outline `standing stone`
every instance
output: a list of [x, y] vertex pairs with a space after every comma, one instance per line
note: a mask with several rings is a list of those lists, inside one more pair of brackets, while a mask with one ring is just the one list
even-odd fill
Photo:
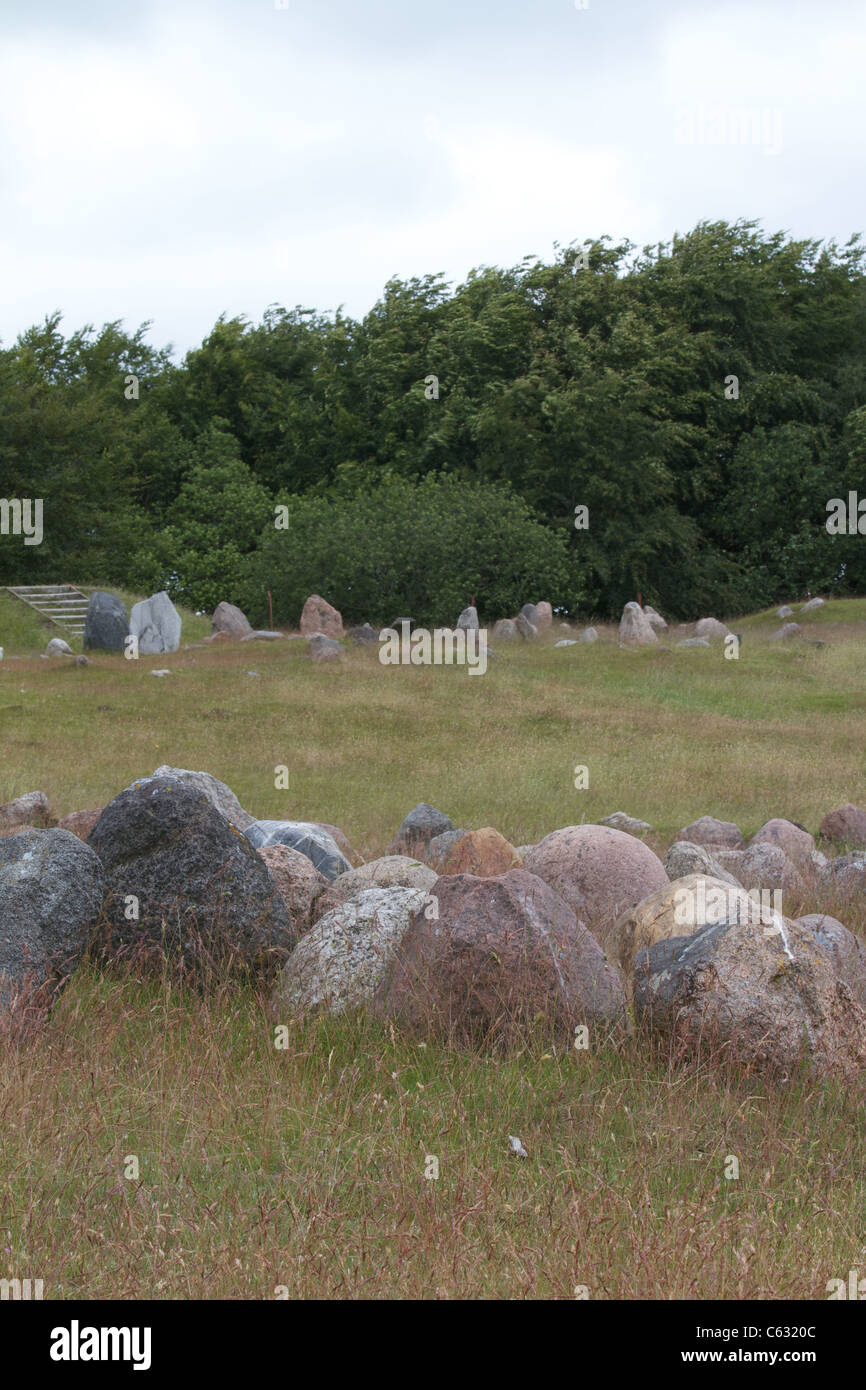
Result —
[[131, 610], [129, 627], [130, 633], [138, 638], [138, 648], [141, 655], [150, 655], [179, 650], [181, 634], [181, 618], [166, 591], [161, 591], [147, 599], [135, 604]]
[[592, 626], [587, 626], [580, 636], [579, 641], [583, 643], [593, 643], [598, 641], [598, 633], [596, 628]]
[[493, 637], [495, 641], [502, 642], [516, 641], [519, 635], [514, 621], [510, 619], [501, 619], [496, 622], [493, 631]]
[[238, 607], [224, 601], [218, 605], [213, 614], [211, 636], [216, 637], [221, 635], [225, 638], [240, 639], [252, 631], [251, 625], [243, 612]]
[[626, 604], [619, 624], [619, 645], [648, 645], [656, 643], [658, 639], [652, 626], [637, 602], [632, 601]]
[[103, 868], [95, 852], [69, 831], [57, 828], [48, 830], [28, 829], [0, 840], [0, 1010], [6, 1011], [47, 999], [60, 987], [83, 953], [102, 906], [105, 886]]
[[459, 615], [456, 626], [458, 630], [479, 630], [479, 625], [477, 611], [474, 606], [468, 606]]
[[536, 605], [537, 619], [538, 617], [537, 626], [540, 632], [547, 630], [552, 626], [553, 616], [553, 612], [551, 604], [546, 601], [541, 601]]
[[541, 625], [538, 608], [535, 604], [529, 603], [524, 605], [520, 611], [522, 616], [538, 631]]
[[338, 610], [324, 600], [321, 596], [314, 594], [307, 598], [300, 619], [300, 630], [302, 635], [306, 637], [319, 633], [329, 638], [338, 639], [345, 636], [341, 615]]
[[130, 632], [125, 605], [116, 595], [101, 591], [94, 591], [90, 598], [85, 621], [84, 648], [113, 651], [123, 651], [125, 640]]
[[320, 632], [316, 632], [308, 637], [308, 649], [311, 659], [315, 662], [339, 661], [342, 657], [343, 650], [339, 642]]

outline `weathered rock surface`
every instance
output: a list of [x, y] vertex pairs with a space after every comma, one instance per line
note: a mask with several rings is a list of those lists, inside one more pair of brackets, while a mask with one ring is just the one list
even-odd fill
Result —
[[744, 838], [738, 827], [733, 823], [721, 821], [711, 816], [704, 816], [677, 832], [676, 839], [719, 848], [738, 849], [744, 848], [745, 844]]
[[776, 845], [781, 848], [791, 861], [796, 864], [807, 862], [810, 854], [815, 850], [815, 841], [813, 836], [795, 823], [783, 818], [773, 818], [762, 825], [749, 842], [749, 847], [764, 843]]
[[134, 605], [130, 613], [129, 632], [138, 638], [139, 654], [148, 655], [179, 650], [182, 624], [180, 615], [166, 592], [162, 591]]
[[66, 830], [74, 834], [83, 841], [87, 840], [90, 832], [101, 816], [103, 808], [82, 810], [71, 812], [58, 820], [57, 828]]
[[664, 860], [664, 867], [671, 880], [679, 879], [691, 874], [707, 875], [736, 887], [742, 886], [734, 875], [724, 868], [706, 846], [678, 840], [671, 846]]
[[818, 1075], [851, 1076], [866, 1067], [866, 1016], [845, 983], [838, 979], [828, 958], [807, 927], [782, 917], [774, 928], [753, 921], [731, 920], [704, 926], [691, 936], [659, 940], [634, 961], [634, 998], [636, 1017], [663, 1034], [674, 1036], [693, 1053], [704, 1047], [763, 1069], [791, 1074], [803, 1061]]
[[86, 615], [83, 644], [86, 649], [93, 649], [115, 651], [123, 651], [126, 637], [130, 634], [125, 605], [116, 595], [100, 591], [94, 591], [90, 598]]
[[328, 888], [329, 882], [316, 868], [306, 855], [283, 844], [275, 844], [261, 847], [258, 852], [270, 872], [291, 921], [295, 934], [298, 938], [308, 931], [314, 920], [314, 906]]
[[698, 638], [705, 638], [711, 642], [722, 640], [730, 635], [730, 631], [725, 624], [712, 617], [707, 617], [699, 620], [696, 625], [694, 635]]
[[227, 602], [223, 601], [215, 609], [212, 619], [211, 637], [222, 636], [227, 639], [239, 639], [247, 635], [253, 630], [247, 618], [240, 608]]
[[418, 1035], [439, 1034], [460, 1042], [517, 1041], [541, 1025], [565, 1040], [579, 1024], [588, 1026], [592, 1046], [612, 1034], [621, 1035], [629, 1028], [620, 974], [566, 903], [536, 876], [518, 868], [494, 879], [464, 875], [440, 877], [432, 895], [436, 906], [414, 915], [379, 990], [378, 1004], [383, 1013]]
[[99, 916], [105, 892], [104, 871], [96, 854], [67, 830], [56, 828], [47, 830], [27, 829], [0, 840], [0, 1010], [6, 1013], [40, 1002], [48, 1003], [80, 959]]
[[423, 892], [431, 892], [439, 876], [433, 869], [416, 859], [399, 855], [389, 855], [369, 862], [341, 875], [327, 886], [327, 890], [315, 905], [314, 920], [318, 920], [339, 905], [356, 897], [362, 892], [372, 888], [400, 887], [417, 889]]
[[426, 803], [419, 803], [406, 817], [400, 826], [387, 853], [391, 855], [406, 855], [413, 858], [425, 859], [427, 848], [431, 840], [447, 831], [453, 831], [454, 827], [449, 817]]
[[341, 852], [330, 834], [315, 823], [295, 821], [257, 820], [245, 827], [244, 834], [251, 845], [256, 849], [275, 844], [284, 844], [306, 855], [329, 882], [351, 869], [352, 865]]
[[306, 599], [300, 620], [300, 631], [303, 636], [309, 637], [319, 632], [330, 639], [338, 639], [345, 636], [340, 612], [316, 593]]
[[721, 865], [735, 876], [746, 889], [789, 891], [799, 893], [804, 892], [805, 884], [798, 870], [779, 845], [767, 843], [752, 844], [745, 850], [730, 850], [719, 848], [714, 851], [714, 856]]
[[151, 779], [141, 779], [131, 785], [139, 785], [148, 780], [163, 779], [197, 790], [204, 794], [215, 808], [241, 832], [254, 821], [254, 817], [244, 810], [235, 794], [229, 786], [207, 772], [172, 767], [168, 765], [159, 765], [151, 775]]
[[653, 828], [650, 824], [639, 819], [630, 816], [623, 812], [619, 811], [601, 819], [600, 824], [609, 826], [635, 836], [640, 837]]
[[691, 936], [702, 926], [727, 920], [738, 912], [757, 916], [758, 908], [741, 887], [702, 873], [692, 873], [674, 881], [645, 898], [622, 915], [615, 924], [610, 943], [611, 954], [618, 960], [628, 984], [632, 981], [635, 961], [657, 941], [679, 936]]
[[861, 940], [835, 918], [824, 914], [809, 914], [796, 920], [812, 932], [818, 945], [827, 955], [837, 976], [847, 984], [856, 1000], [866, 1010], [866, 950]]
[[820, 825], [819, 832], [821, 837], [834, 843], [847, 844], [853, 847], [866, 849], [866, 811], [851, 803], [847, 803], [825, 816]]
[[657, 642], [657, 635], [652, 625], [637, 602], [632, 601], [625, 605], [621, 618], [619, 628], [619, 644], [624, 645], [650, 645]]
[[468, 874], [479, 877], [497, 876], [520, 866], [522, 861], [515, 847], [493, 827], [487, 827], [463, 834], [450, 847], [445, 855], [439, 872], [448, 875]]
[[404, 936], [411, 924], [413, 910], [423, 912], [428, 896], [423, 890], [397, 886], [368, 889], [321, 917], [300, 941], [282, 970], [272, 1003], [275, 1016], [292, 1016], [322, 1010], [338, 1015], [348, 1010], [370, 1005], [378, 992]]
[[34, 791], [22, 795], [0, 806], [0, 830], [6, 830], [20, 826], [28, 826], [37, 827], [46, 824], [49, 818], [50, 810], [48, 800], [42, 791]]
[[107, 949], [138, 948], [148, 963], [175, 956], [196, 975], [211, 965], [260, 971], [275, 967], [294, 946], [296, 934], [268, 869], [246, 838], [219, 813], [203, 791], [173, 779], [151, 778], [124, 791], [107, 806], [87, 841], [100, 857], [106, 874], [108, 931], [104, 943]]
[[666, 887], [669, 881], [661, 861], [643, 842], [619, 830], [599, 825], [583, 825], [563, 828], [550, 833], [524, 858], [525, 869], [541, 878], [559, 894], [602, 942], [619, 915], [658, 888]]

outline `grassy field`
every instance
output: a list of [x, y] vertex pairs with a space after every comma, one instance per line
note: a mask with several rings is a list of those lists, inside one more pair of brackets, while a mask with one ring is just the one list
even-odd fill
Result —
[[[288, 1050], [277, 1050], [261, 997], [236, 990], [197, 999], [174, 986], [99, 975], [90, 966], [77, 973], [41, 1036], [0, 1054], [0, 1276], [44, 1278], [46, 1297], [273, 1298], [279, 1286], [292, 1296], [571, 1297], [583, 1285], [591, 1298], [824, 1298], [826, 1282], [864, 1264], [863, 1088], [803, 1081], [780, 1087], [724, 1066], [683, 1066], [639, 1037], [616, 1052], [543, 1052], [488, 1058], [423, 1047], [366, 1019], [293, 1024]], [[866, 600], [835, 602], [803, 620], [809, 637], [826, 645], [767, 646], [772, 614], [732, 623], [745, 636], [739, 660], [725, 660], [720, 649], [620, 651], [609, 631], [595, 647], [502, 649], [483, 677], [448, 668], [382, 667], [372, 651], [348, 651], [340, 670], [307, 662], [301, 642], [201, 648], [134, 662], [99, 654], [84, 668], [15, 655], [45, 648], [46, 633], [18, 635], [0, 596], [0, 787], [0, 801], [41, 788], [56, 814], [98, 806], [160, 763], [208, 770], [228, 782], [252, 814], [335, 822], [366, 859], [382, 853], [408, 809], [425, 799], [465, 828], [493, 824], [518, 845], [556, 828], [623, 810], [653, 823], [652, 846], [663, 851], [680, 826], [705, 813], [736, 821], [747, 836], [772, 815], [790, 817], [815, 832], [824, 813], [847, 800], [863, 803], [866, 727]], [[183, 640], [200, 639], [207, 620], [188, 618]], [[574, 765], [589, 767], [589, 789], [574, 789]], [[276, 766], [289, 767], [289, 791], [274, 789]], [[528, 1159], [509, 1153], [508, 1134], [521, 1137]], [[842, 918], [863, 934], [866, 910]], [[128, 1155], [138, 1158], [139, 1178], [123, 1176]]]

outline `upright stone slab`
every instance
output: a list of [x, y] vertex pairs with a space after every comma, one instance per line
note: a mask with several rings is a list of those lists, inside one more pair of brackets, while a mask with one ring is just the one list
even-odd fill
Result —
[[130, 633], [138, 639], [138, 651], [144, 656], [179, 650], [181, 634], [181, 618], [166, 591], [162, 591], [134, 605], [131, 611], [129, 625]]
[[125, 605], [116, 595], [101, 591], [94, 591], [89, 601], [85, 622], [84, 647], [88, 649], [115, 651], [123, 651], [125, 640], [130, 632]]

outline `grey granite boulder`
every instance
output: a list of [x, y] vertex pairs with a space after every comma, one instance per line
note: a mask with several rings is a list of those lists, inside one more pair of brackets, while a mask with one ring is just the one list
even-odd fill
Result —
[[415, 858], [424, 859], [430, 841], [445, 832], [455, 830], [449, 817], [426, 803], [419, 803], [405, 818], [399, 828], [387, 853], [405, 855]]
[[835, 918], [824, 914], [809, 914], [796, 920], [812, 932], [818, 945], [828, 956], [838, 977], [846, 983], [860, 1006], [866, 1009], [866, 948], [861, 940]]
[[215, 965], [233, 970], [265, 972], [283, 961], [295, 944], [294, 928], [268, 869], [247, 839], [218, 812], [204, 791], [170, 778], [151, 778], [122, 792], [106, 807], [87, 841], [100, 857], [106, 874], [108, 927], [103, 944], [109, 953], [125, 948], [141, 953], [142, 963], [159, 965], [167, 957], [176, 958], [197, 977]]
[[60, 988], [84, 951], [99, 916], [105, 893], [104, 870], [95, 852], [69, 830], [56, 828], [44, 830], [28, 829], [0, 840], [0, 1009], [4, 1012], [33, 1003], [36, 996], [47, 1001]]
[[238, 607], [227, 602], [223, 601], [216, 608], [213, 615], [211, 637], [221, 634], [228, 638], [239, 639], [248, 634], [252, 631], [251, 625], [243, 612]]
[[139, 779], [131, 785], [136, 786], [154, 779], [165, 779], [189, 787], [204, 794], [215, 808], [233, 825], [241, 832], [256, 819], [242, 808], [237, 797], [228, 785], [206, 772], [172, 767], [168, 765], [160, 765], [149, 778]]
[[456, 626], [458, 630], [479, 630], [479, 625], [477, 611], [474, 606], [468, 606], [459, 615]]
[[694, 874], [706, 875], [736, 887], [741, 887], [738, 879], [721, 865], [705, 846], [685, 841], [677, 841], [671, 846], [664, 860], [664, 867], [672, 881]]

